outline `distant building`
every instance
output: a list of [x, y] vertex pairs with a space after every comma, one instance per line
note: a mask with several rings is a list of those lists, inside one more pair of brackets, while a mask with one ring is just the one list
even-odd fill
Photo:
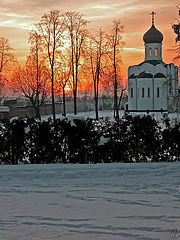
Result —
[[0, 106], [0, 120], [7, 119], [9, 119], [9, 107], [5, 106]]
[[163, 36], [161, 32], [157, 30], [154, 24], [154, 12], [152, 12], [152, 25], [150, 29], [144, 34], [143, 38], [145, 45], [145, 61], [138, 65], [130, 66], [128, 70], [128, 111], [168, 111], [169, 105], [172, 104], [174, 98], [176, 98], [178, 94], [178, 67], [173, 64], [174, 63], [167, 64], [162, 61], [162, 46]]

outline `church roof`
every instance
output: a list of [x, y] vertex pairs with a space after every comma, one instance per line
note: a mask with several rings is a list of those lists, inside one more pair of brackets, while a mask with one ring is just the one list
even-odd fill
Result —
[[[145, 71], [143, 73], [142, 71], [139, 75], [131, 74], [129, 77], [129, 79], [135, 79], [136, 77], [139, 78], [151, 78], [154, 76], [152, 74]], [[158, 74], [155, 74], [154, 78], [166, 78], [166, 76], [165, 75], [161, 73], [156, 73]]]
[[144, 71], [145, 72], [141, 72], [139, 75], [131, 74], [129, 77], [129, 79], [132, 79], [137, 77], [138, 78], [151, 78], [154, 76], [152, 74]]
[[165, 75], [161, 73], [158, 73], [153, 77], [158, 78], [166, 78], [166, 76]]
[[158, 30], [156, 28], [153, 23], [151, 27], [145, 34], [144, 33], [143, 39], [145, 43], [161, 43], [163, 41], [163, 37], [162, 33]]
[[147, 60], [143, 62], [138, 65], [139, 66], [140, 66], [145, 63], [148, 63], [153, 65], [154, 66], [158, 65], [159, 64], [163, 64], [166, 68], [166, 65], [163, 61], [159, 60]]
[[137, 76], [135, 74], [131, 74], [129, 77], [129, 79], [135, 79]]
[[139, 78], [152, 78], [153, 76], [151, 73], [143, 72], [139, 74], [138, 77]]

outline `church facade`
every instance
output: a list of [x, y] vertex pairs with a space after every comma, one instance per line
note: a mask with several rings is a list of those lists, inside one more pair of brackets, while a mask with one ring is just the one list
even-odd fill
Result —
[[178, 67], [172, 63], [168, 64], [164, 63], [162, 59], [162, 46], [163, 36], [161, 32], [157, 30], [154, 24], [154, 14], [153, 16], [152, 25], [150, 29], [144, 34], [143, 38], [145, 45], [145, 61], [138, 65], [130, 66], [128, 70], [128, 110], [131, 111], [168, 111], [168, 107], [171, 103], [174, 98], [178, 95]]

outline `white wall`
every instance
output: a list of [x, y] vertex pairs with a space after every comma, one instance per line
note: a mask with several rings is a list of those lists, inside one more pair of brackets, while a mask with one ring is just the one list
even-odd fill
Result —
[[[159, 78], [155, 78], [154, 80], [150, 78], [149, 79], [145, 78], [140, 78], [142, 79], [130, 79], [129, 82], [129, 87], [128, 104], [129, 110], [146, 110], [159, 110], [162, 108], [163, 110], [167, 110], [168, 108], [167, 95], [167, 86], [165, 83], [166, 79]], [[131, 88], [133, 88], [133, 99], [131, 96]], [[159, 86], [159, 98], [157, 95], [157, 89]], [[150, 97], [148, 97], [148, 88], [150, 88]], [[142, 95], [142, 88], [144, 88], [144, 98]]]
[[[138, 102], [137, 104], [138, 108], [136, 109], [145, 110], [153, 110], [153, 91], [152, 89], [153, 85], [152, 81], [153, 82], [151, 78], [147, 79], [144, 79], [140, 78], [142, 79], [137, 79], [137, 86], [139, 94], [138, 95], [138, 99], [137, 97]], [[142, 88], [144, 88], [144, 97], [142, 97]], [[148, 97], [148, 88], [150, 88], [150, 97]]]
[[[164, 110], [168, 110], [168, 100], [167, 89], [166, 78], [162, 79], [164, 78], [155, 78], [154, 83], [154, 105], [156, 110], [160, 110], [162, 108]], [[160, 90], [160, 94], [158, 99], [157, 95], [157, 90], [158, 86]]]
[[[136, 110], [137, 107], [136, 106], [137, 90], [136, 92], [136, 80], [134, 79], [129, 79], [128, 84], [128, 108], [129, 110], [134, 109]], [[133, 88], [133, 97], [131, 97], [131, 88]]]

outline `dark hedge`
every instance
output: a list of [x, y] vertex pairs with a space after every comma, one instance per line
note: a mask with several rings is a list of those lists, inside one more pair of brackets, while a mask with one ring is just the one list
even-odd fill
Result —
[[118, 120], [101, 119], [97, 121], [93, 119], [82, 120], [76, 119], [71, 122], [66, 119], [61, 120], [57, 118], [54, 123], [50, 118], [48, 121], [39, 122], [34, 119], [15, 119], [12, 121], [5, 121], [0, 123], [0, 164], [9, 164], [28, 163], [35, 164], [58, 163], [79, 163], [84, 164], [88, 163], [131, 162], [144, 162], [175, 161], [179, 159], [180, 153], [180, 124], [177, 123], [172, 127], [168, 118], [164, 118], [160, 124], [149, 115], [132, 117], [131, 115], [125, 115], [122, 119]]

